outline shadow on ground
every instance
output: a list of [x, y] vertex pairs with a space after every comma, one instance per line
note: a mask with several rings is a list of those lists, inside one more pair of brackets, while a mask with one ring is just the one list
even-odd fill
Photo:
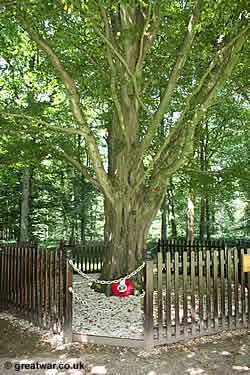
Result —
[[28, 330], [21, 329], [20, 327], [15, 325], [7, 320], [0, 319], [0, 356], [4, 357], [4, 356], [8, 355], [8, 357], [16, 357], [20, 355], [45, 352], [50, 350], [49, 345], [40, 342], [40, 335], [39, 335]]
[[[85, 375], [200, 375], [250, 375], [250, 336], [246, 329], [243, 333], [222, 336], [218, 335], [213, 337], [209, 342], [203, 343], [201, 339], [185, 344], [178, 344], [174, 346], [165, 346], [150, 353], [141, 352], [124, 348], [77, 343], [67, 346], [52, 346], [42, 341], [40, 335], [18, 326], [18, 321], [14, 323], [7, 320], [0, 319], [0, 375], [13, 375], [19, 372], [25, 375], [64, 375], [68, 374]], [[46, 369], [39, 367], [42, 363], [48, 364]], [[58, 368], [59, 364], [63, 365], [64, 369]], [[20, 370], [22, 363], [24, 367]]]

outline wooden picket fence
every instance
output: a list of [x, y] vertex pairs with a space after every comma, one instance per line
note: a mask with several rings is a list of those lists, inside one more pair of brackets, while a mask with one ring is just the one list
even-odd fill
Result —
[[[26, 245], [26, 247], [20, 247], [13, 244], [9, 246], [1, 243], [0, 250], [0, 310], [7, 310], [21, 316], [34, 324], [45, 329], [51, 329], [55, 333], [63, 332], [65, 344], [74, 341], [81, 341], [91, 343], [151, 348], [153, 344], [150, 329], [152, 323], [146, 318], [145, 329], [145, 340], [140, 340], [82, 335], [72, 332], [72, 295], [71, 291], [73, 278], [73, 270], [68, 261], [72, 259], [76, 265], [80, 265], [80, 269], [84, 271], [97, 272], [100, 255], [103, 250], [103, 245], [98, 246], [94, 242], [86, 250], [87, 244], [71, 243], [65, 243], [61, 242], [59, 250], [40, 249]], [[153, 263], [150, 257], [146, 260], [145, 275], [145, 281], [146, 289], [153, 271]], [[145, 316], [151, 316], [152, 296], [149, 295], [145, 297]]]
[[40, 249], [31, 247], [25, 247], [5, 246], [0, 246], [0, 309], [13, 311], [20, 314], [35, 325], [47, 329], [53, 329], [54, 332], [61, 332], [64, 323], [65, 309], [65, 303], [64, 298], [66, 285], [65, 272], [65, 261], [62, 250], [52, 251], [45, 249]]
[[227, 249], [224, 244], [218, 244], [206, 242], [202, 243], [186, 243], [182, 241], [176, 243], [159, 241], [159, 250], [157, 258], [155, 281], [154, 298], [155, 313], [153, 317], [154, 323], [154, 336], [155, 344], [165, 344], [199, 336], [212, 334], [227, 329], [245, 328], [250, 327], [250, 273], [243, 273], [241, 265], [243, 254], [250, 254], [249, 243], [233, 249]]
[[140, 340], [83, 335], [72, 332], [72, 295], [70, 291], [74, 275], [68, 260], [73, 259], [74, 264], [84, 272], [100, 272], [104, 255], [104, 247], [102, 242], [91, 241], [91, 243], [81, 242], [61, 243], [59, 249], [40, 249], [36, 246], [0, 245], [0, 309], [13, 311], [20, 314], [35, 325], [48, 329], [52, 329], [56, 334], [63, 331], [65, 342], [78, 341], [115, 345], [144, 347], [148, 351], [155, 346], [215, 333], [225, 329], [244, 328], [250, 327], [250, 273], [242, 273], [241, 261], [243, 254], [250, 254], [249, 243], [233, 249], [227, 249], [225, 243], [188, 243], [175, 241], [165, 242], [159, 241], [156, 265], [152, 260], [150, 252], [146, 253], [144, 273], [144, 339]]
[[[91, 273], [97, 273], [101, 272], [103, 266], [104, 254], [104, 241], [98, 241], [94, 240], [86, 241], [65, 241], [61, 240], [59, 247], [62, 252], [65, 247], [69, 247], [71, 250], [71, 257], [74, 263], [82, 272]], [[29, 248], [31, 249], [38, 248], [37, 242], [32, 242], [15, 242], [6, 244], [0, 242], [0, 249], [8, 247], [9, 248]], [[55, 247], [53, 250], [47, 250], [50, 251], [58, 251]]]
[[101, 272], [103, 265], [104, 255], [104, 251], [105, 247], [104, 245], [104, 241], [89, 240], [91, 241], [72, 241], [68, 242], [60, 241], [60, 248], [62, 249], [66, 246], [70, 247], [72, 252], [72, 259], [74, 263], [77, 267], [79, 269], [83, 272], [90, 273], [97, 273]]

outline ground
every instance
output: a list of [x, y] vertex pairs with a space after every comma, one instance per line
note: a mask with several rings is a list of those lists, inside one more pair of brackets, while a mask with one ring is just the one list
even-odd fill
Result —
[[[54, 375], [59, 374], [106, 375], [196, 375], [200, 374], [207, 375], [229, 375], [250, 374], [250, 331], [244, 330], [233, 331], [207, 338], [198, 339], [185, 344], [166, 346], [155, 349], [150, 353], [146, 353], [139, 350], [107, 346], [87, 345], [78, 344], [64, 345], [57, 338], [53, 341], [53, 334], [43, 334], [32, 329], [21, 326], [19, 320], [13, 317], [9, 319], [0, 319], [0, 375], [11, 375], [20, 372], [26, 375]], [[62, 369], [51, 369], [52, 365], [65, 367]], [[78, 370], [73, 368], [74, 365], [82, 368]], [[47, 369], [41, 369], [41, 365], [47, 366]]]

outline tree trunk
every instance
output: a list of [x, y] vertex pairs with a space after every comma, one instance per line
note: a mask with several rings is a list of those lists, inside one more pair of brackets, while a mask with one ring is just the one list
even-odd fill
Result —
[[[113, 280], [127, 275], [138, 268], [143, 263], [144, 253], [148, 232], [153, 219], [153, 215], [150, 217], [145, 214], [141, 216], [142, 208], [139, 204], [132, 205], [127, 202], [127, 199], [118, 200], [114, 208], [106, 199], [105, 204], [105, 260], [103, 269], [101, 274], [100, 279], [105, 280]], [[132, 279], [132, 281], [135, 287], [140, 286], [143, 273], [142, 271]], [[103, 289], [107, 295], [110, 295], [110, 287], [104, 287]]]
[[167, 239], [167, 203], [166, 194], [165, 196], [162, 204], [161, 211], [162, 211], [161, 218], [161, 240], [166, 241]]
[[200, 204], [200, 241], [203, 241], [205, 236], [206, 230], [205, 213], [205, 201], [204, 197], [201, 197]]
[[[121, 84], [119, 95], [121, 106], [112, 112], [112, 124], [109, 128], [107, 141], [108, 145], [108, 175], [114, 186], [114, 198], [111, 202], [106, 195], [104, 201], [105, 223], [104, 234], [106, 250], [104, 264], [100, 279], [105, 280], [113, 280], [129, 274], [142, 264], [149, 229], [154, 218], [157, 212], [160, 208], [167, 189], [168, 181], [165, 177], [163, 186], [156, 186], [149, 192], [145, 185], [140, 183], [142, 177], [144, 176], [145, 168], [142, 161], [138, 161], [134, 148], [129, 146], [138, 144], [138, 118], [139, 104], [133, 88], [129, 79], [125, 73], [123, 73], [126, 78]], [[129, 43], [129, 64], [131, 69], [135, 69], [136, 63], [136, 55], [138, 52], [138, 45]], [[121, 137], [121, 117], [126, 127], [127, 140]], [[140, 283], [143, 272], [141, 271], [132, 281]], [[104, 290], [107, 296], [110, 294], [110, 288], [105, 286]], [[120, 69], [125, 69], [121, 65]]]
[[30, 214], [31, 208], [30, 210], [31, 194], [31, 179], [32, 181], [31, 172], [31, 167], [25, 167], [24, 170], [22, 178], [22, 194], [21, 209], [20, 230], [20, 234], [19, 241], [22, 242], [26, 242], [30, 241]]
[[[200, 240], [202, 241], [206, 237], [207, 239], [207, 224], [208, 226], [207, 217], [207, 212], [206, 208], [207, 202], [207, 197], [208, 185], [202, 182], [201, 186], [201, 190], [200, 211]], [[209, 139], [208, 132], [208, 122], [206, 122], [204, 132], [201, 137], [200, 144], [200, 167], [201, 171], [205, 177], [208, 170], [208, 137]]]
[[215, 211], [213, 206], [213, 208], [211, 222], [211, 231], [212, 235], [216, 233], [216, 226]]
[[206, 228], [207, 240], [210, 240], [211, 236], [210, 225], [210, 211], [209, 200], [208, 195], [205, 200], [206, 216]]
[[188, 241], [193, 241], [194, 239], [194, 199], [192, 194], [190, 192], [188, 195], [188, 199], [187, 216], [187, 221], [186, 240]]
[[223, 224], [223, 209], [221, 204], [218, 209], [218, 219], [219, 235], [222, 236], [223, 236], [223, 229], [224, 231]]
[[81, 241], [85, 241], [85, 218], [83, 217], [80, 218], [81, 232]]
[[75, 223], [73, 218], [72, 217], [71, 227], [70, 242], [73, 242], [75, 239]]
[[175, 210], [174, 205], [173, 192], [172, 188], [168, 190], [168, 206], [169, 218], [171, 226], [172, 237], [177, 237], [177, 229], [175, 217]]
[[[244, 229], [244, 235], [247, 237], [249, 233], [250, 223], [250, 206], [249, 199], [246, 203], [246, 205], [244, 211], [244, 223], [243, 221]], [[249, 191], [248, 194], [249, 196]]]

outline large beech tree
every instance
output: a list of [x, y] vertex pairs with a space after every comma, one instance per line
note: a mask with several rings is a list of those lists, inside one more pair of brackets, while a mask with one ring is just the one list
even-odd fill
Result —
[[[71, 107], [73, 119], [70, 127], [63, 125], [61, 120], [51, 122], [49, 116], [23, 112], [4, 111], [3, 118], [30, 119], [30, 128], [35, 127], [42, 138], [42, 132], [54, 131], [63, 134], [78, 134], [85, 139], [90, 160], [90, 167], [83, 165], [74, 155], [60, 147], [59, 151], [93, 184], [103, 193], [105, 200], [105, 239], [107, 246], [106, 258], [101, 278], [112, 279], [132, 271], [141, 263], [149, 228], [164, 199], [170, 178], [184, 163], [191, 153], [196, 129], [209, 107], [215, 103], [223, 87], [229, 81], [235, 66], [244, 54], [248, 28], [244, 1], [223, 0], [219, 1], [143, 0], [58, 0], [50, 1], [42, 0], [18, 1], [0, 1], [3, 16], [7, 22], [13, 18], [27, 34], [31, 41], [49, 61], [51, 65], [49, 76], [58, 77], [63, 86]], [[92, 127], [93, 120], [84, 106], [85, 98], [93, 95], [93, 101], [102, 103], [104, 110], [101, 122], [107, 136], [108, 168], [104, 165], [102, 152]]]

